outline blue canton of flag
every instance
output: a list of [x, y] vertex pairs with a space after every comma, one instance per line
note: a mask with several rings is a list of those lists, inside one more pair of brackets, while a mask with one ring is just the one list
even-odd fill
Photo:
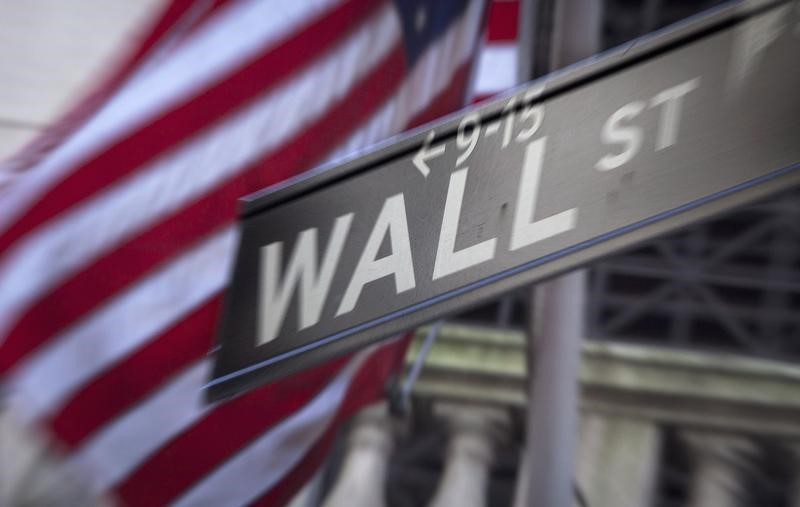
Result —
[[402, 26], [404, 43], [408, 60], [412, 66], [425, 49], [446, 33], [450, 26], [459, 20], [468, 6], [469, 0], [393, 0], [399, 12]]

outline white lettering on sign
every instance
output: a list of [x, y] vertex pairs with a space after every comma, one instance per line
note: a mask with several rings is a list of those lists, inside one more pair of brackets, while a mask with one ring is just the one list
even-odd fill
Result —
[[[623, 106], [613, 113], [604, 124], [601, 133], [601, 138], [604, 144], [622, 144], [622, 152], [604, 155], [595, 165], [596, 170], [609, 171], [620, 167], [631, 161], [640, 151], [643, 140], [643, 131], [641, 127], [629, 123], [642, 113], [648, 105], [645, 101], [633, 101]], [[661, 110], [656, 136], [655, 151], [659, 151], [676, 144], [683, 100], [687, 94], [699, 87], [700, 78], [697, 77], [664, 90], [655, 95], [649, 102], [649, 108], [655, 108], [660, 106]]]
[[353, 212], [337, 217], [323, 258], [321, 269], [317, 272], [317, 228], [305, 229], [300, 233], [282, 283], [279, 287], [279, 274], [281, 265], [283, 242], [275, 242], [261, 248], [260, 308], [258, 320], [258, 345], [263, 345], [275, 339], [283, 323], [288, 306], [296, 287], [300, 282], [299, 298], [298, 329], [304, 329], [318, 323], [353, 217]]
[[598, 170], [606, 171], [618, 168], [631, 160], [638, 152], [642, 143], [642, 132], [640, 127], [619, 125], [624, 121], [633, 119], [645, 109], [645, 103], [641, 101], [635, 101], [625, 105], [613, 113], [606, 122], [603, 127], [601, 134], [602, 141], [607, 144], [624, 144], [623, 150], [616, 155], [608, 154], [601, 158], [595, 166]]
[[578, 211], [576, 207], [540, 220], [533, 220], [539, 191], [543, 159], [547, 137], [542, 137], [530, 143], [526, 148], [520, 180], [512, 231], [509, 249], [513, 251], [562, 233], [575, 228]]
[[412, 159], [412, 162], [426, 179], [430, 172], [430, 168], [427, 164], [427, 160], [443, 155], [446, 149], [445, 144], [431, 145], [435, 137], [435, 132], [431, 131], [428, 135], [425, 141], [419, 150]]
[[[536, 104], [530, 103], [536, 98], [541, 95], [544, 90], [544, 86], [539, 86], [526, 92], [523, 99], [528, 105], [521, 111], [521, 122], [531, 121], [531, 125], [519, 132], [516, 138], [517, 142], [523, 142], [530, 139], [536, 133], [543, 123], [544, 119], [544, 104], [540, 103]], [[503, 146], [508, 144], [504, 142]]]
[[[456, 138], [456, 143], [459, 149], [465, 150], [458, 156], [456, 163], [456, 167], [462, 164], [470, 155], [473, 151], [480, 137], [480, 116], [476, 113], [469, 113], [460, 122]], [[465, 138], [465, 131], [469, 128], [469, 134]]]
[[455, 252], [455, 245], [468, 168], [464, 168], [451, 173], [436, 254], [433, 275], [433, 280], [435, 280], [492, 259], [495, 253], [496, 239], [493, 238]]
[[[372, 230], [336, 314], [338, 316], [349, 312], [353, 310], [364, 286], [368, 283], [390, 275], [394, 275], [395, 287], [398, 294], [416, 287], [405, 205], [404, 194], [398, 193], [386, 199]], [[388, 232], [392, 253], [379, 259], [376, 258], [382, 242]]]
[[[258, 344], [264, 344], [276, 339], [294, 292], [298, 292], [298, 330], [318, 324], [354, 215], [350, 213], [336, 218], [321, 264], [317, 265], [317, 228], [312, 228], [301, 231], [283, 279], [279, 284], [283, 242], [274, 242], [261, 249], [261, 285]], [[508, 249], [515, 251], [575, 229], [578, 218], [578, 208], [571, 208], [543, 218], [536, 218], [536, 210], [541, 192], [541, 181], [548, 136], [529, 141], [543, 124], [545, 112], [542, 104], [533, 103], [543, 90], [529, 90], [523, 98], [525, 106], [518, 112], [514, 97], [506, 105], [504, 118], [488, 124], [483, 131], [484, 138], [502, 133], [498, 140], [503, 148], [510, 142], [527, 143], [520, 172]], [[399, 294], [415, 288], [416, 282], [404, 193], [396, 193], [385, 200], [373, 226], [335, 314], [341, 316], [354, 310], [366, 285], [390, 275], [394, 277], [395, 291]], [[645, 131], [636, 121], [649, 109], [658, 115], [654, 144], [656, 152], [668, 148], [677, 142], [684, 98], [699, 86], [700, 78], [694, 78], [658, 92], [648, 100], [636, 100], [624, 105], [612, 113], [603, 125], [600, 135], [604, 144], [617, 146], [616, 150], [601, 157], [595, 164], [596, 170], [607, 171], [621, 167], [633, 160], [643, 146]], [[496, 258], [497, 236], [460, 249], [456, 248], [469, 169], [463, 165], [474, 152], [483, 130], [479, 114], [468, 114], [461, 121], [455, 139], [458, 154], [454, 171], [450, 174], [433, 266], [432, 282]], [[428, 161], [445, 153], [445, 143], [433, 144], [435, 135], [432, 131], [412, 161], [425, 176], [429, 173]], [[391, 252], [378, 259], [379, 251], [387, 235]]]
[[[517, 106], [517, 96], [511, 97], [502, 110], [502, 117], [488, 124], [483, 132], [484, 137], [489, 137], [498, 133], [502, 121], [503, 127], [501, 148], [506, 148], [513, 139], [520, 143], [527, 141], [536, 133], [543, 123], [544, 115], [544, 104], [533, 102], [544, 92], [544, 86], [540, 86], [526, 92], [522, 99], [524, 106], [518, 114], [515, 110]], [[461, 152], [456, 159], [456, 168], [465, 163], [474, 151], [482, 133], [481, 117], [476, 111], [466, 115], [460, 122], [456, 136], [456, 146]], [[433, 138], [432, 131], [426, 141], [417, 153], [412, 159], [413, 163], [425, 177], [431, 171], [425, 162], [429, 159], [444, 153], [444, 145], [439, 145], [429, 148]], [[515, 129], [520, 126], [524, 127], [514, 137]]]
[[698, 77], [675, 86], [661, 92], [652, 98], [651, 103], [651, 107], [662, 106], [662, 113], [656, 140], [656, 151], [667, 148], [675, 144], [677, 137], [682, 101], [684, 96], [699, 87], [700, 78]]

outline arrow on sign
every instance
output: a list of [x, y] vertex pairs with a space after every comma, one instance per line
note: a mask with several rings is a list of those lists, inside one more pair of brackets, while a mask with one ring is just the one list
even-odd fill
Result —
[[430, 171], [430, 169], [426, 162], [431, 159], [439, 156], [444, 153], [446, 148], [444, 144], [440, 144], [435, 146], [430, 146], [435, 136], [434, 130], [428, 134], [426, 141], [412, 159], [413, 163], [426, 179]]

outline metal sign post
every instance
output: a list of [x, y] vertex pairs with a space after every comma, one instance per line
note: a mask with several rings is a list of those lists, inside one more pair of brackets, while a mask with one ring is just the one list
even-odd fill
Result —
[[526, 419], [526, 448], [528, 467], [519, 477], [528, 483], [517, 490], [524, 496], [514, 503], [518, 506], [571, 506], [573, 497], [574, 455], [578, 426], [579, 387], [578, 376], [581, 357], [581, 345], [584, 334], [584, 315], [586, 280], [586, 271], [581, 269], [537, 285], [534, 290], [532, 327], [529, 331], [528, 353], [529, 375], [529, 398]]
[[[573, 506], [574, 459], [579, 420], [579, 374], [582, 341], [585, 335], [586, 270], [577, 270], [536, 285], [531, 290], [531, 323], [528, 334], [528, 389], [529, 397], [526, 418], [526, 467], [520, 467], [518, 480], [526, 482], [517, 488], [516, 506]], [[601, 1], [597, 0], [563, 0], [551, 3], [553, 18], [552, 23], [549, 65], [553, 71], [599, 52], [602, 23]], [[542, 1], [527, 0], [528, 6], [523, 5], [522, 12], [541, 13]], [[519, 19], [521, 32], [533, 32], [536, 17]], [[530, 56], [521, 48], [520, 58], [529, 60], [528, 68], [532, 68]], [[522, 76], [531, 79], [534, 75]]]
[[[220, 334], [220, 346], [209, 391], [211, 400], [228, 396], [386, 337], [568, 270], [619, 249], [800, 182], [800, 93], [800, 39], [795, 28], [800, 15], [792, 1], [735, 4], [660, 35], [636, 41], [589, 63], [558, 72], [491, 103], [458, 114], [344, 164], [324, 168], [245, 200], [240, 214], [241, 239]], [[758, 37], [764, 26], [772, 27], [771, 38]]]

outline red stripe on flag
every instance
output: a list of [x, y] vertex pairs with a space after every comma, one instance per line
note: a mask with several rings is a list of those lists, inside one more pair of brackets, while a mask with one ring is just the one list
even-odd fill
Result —
[[291, 470], [284, 478], [264, 495], [250, 504], [250, 507], [274, 507], [287, 505], [293, 498], [310, 480], [329, 454], [334, 443], [340, 421], [338, 420], [328, 427], [313, 448]]
[[129, 240], [65, 282], [31, 307], [17, 322], [0, 345], [0, 373], [4, 372], [66, 327], [148, 272], [184, 251], [186, 247], [218, 228], [233, 221], [236, 214], [236, 200], [242, 196], [283, 180], [317, 163], [382, 105], [400, 85], [404, 71], [404, 52], [399, 45], [350, 92], [315, 124], [309, 127], [278, 151], [270, 154], [221, 186], [212, 189], [193, 203], [164, 219], [156, 226]]
[[[318, 394], [346, 363], [349, 358], [340, 358], [261, 388], [223, 404], [211, 412], [189, 429], [161, 448], [116, 488], [117, 494], [129, 505], [163, 505], [172, 500], [232, 455], [268, 429], [300, 409]], [[271, 407], [281, 407], [277, 411]]]
[[477, 95], [473, 98], [472, 103], [475, 104], [482, 102], [491, 98], [495, 96], [495, 94], [479, 94], [481, 95]]
[[138, 131], [130, 134], [58, 181], [36, 201], [27, 213], [0, 235], [0, 253], [23, 235], [79, 202], [88, 198], [165, 152], [218, 121], [227, 114], [294, 75], [352, 32], [381, 4], [374, 0], [351, 0], [324, 17], [310, 24], [299, 34], [275, 47], [264, 48], [265, 52], [229, 75], [221, 76], [215, 84], [152, 121]]
[[250, 505], [268, 507], [284, 505], [304, 486], [328, 454], [337, 431], [345, 422], [364, 406], [383, 397], [385, 385], [382, 380], [387, 378], [394, 371], [399, 371], [409, 339], [407, 339], [387, 347], [380, 352], [385, 354], [383, 359], [375, 358], [371, 365], [365, 365], [351, 383], [343, 403], [334, 419], [314, 446], [304, 457], [278, 484]]
[[118, 364], [114, 365], [105, 373], [80, 390], [73, 398], [69, 400], [50, 422], [50, 427], [63, 443], [70, 447], [76, 447], [95, 431], [132, 406], [138, 403], [172, 377], [176, 372], [201, 359], [207, 354], [213, 342], [212, 334], [215, 329], [220, 307], [220, 296], [215, 296], [178, 323]]
[[519, 1], [500, 1], [494, 0], [490, 6], [487, 36], [489, 41], [500, 42], [512, 42], [517, 40], [518, 31], [519, 5]]
[[208, 20], [220, 17], [221, 11], [223, 12], [228, 7], [236, 4], [239, 0], [206, 0], [205, 3], [194, 0], [179, 0], [184, 2], [188, 2], [199, 8], [198, 13], [192, 16], [191, 23], [184, 27], [185, 33], [181, 33], [182, 39], [177, 43], [178, 47], [182, 43], [186, 41], [188, 35], [196, 32], [205, 25]]

